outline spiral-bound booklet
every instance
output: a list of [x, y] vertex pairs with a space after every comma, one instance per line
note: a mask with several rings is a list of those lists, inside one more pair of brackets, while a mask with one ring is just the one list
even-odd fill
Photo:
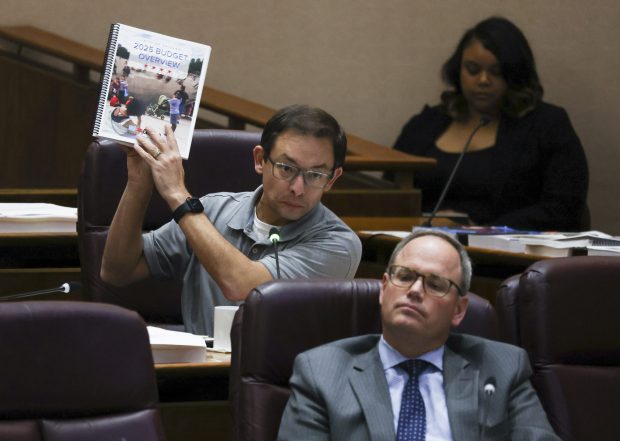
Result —
[[165, 124], [172, 125], [182, 158], [188, 158], [211, 50], [210, 46], [168, 36], [121, 24], [112, 24], [105, 57], [97, 111], [92, 136], [112, 139], [132, 146], [136, 137], [146, 128], [157, 130], [163, 133]]

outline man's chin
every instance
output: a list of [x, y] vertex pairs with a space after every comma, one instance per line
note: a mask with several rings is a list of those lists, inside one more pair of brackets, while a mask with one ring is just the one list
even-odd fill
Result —
[[418, 314], [414, 314], [408, 313], [406, 314], [400, 314], [393, 319], [392, 324], [393, 328], [408, 332], [419, 330], [423, 325], [423, 318]]
[[288, 222], [292, 222], [296, 221], [300, 219], [307, 214], [309, 210], [305, 207], [294, 207], [289, 205], [285, 205], [280, 213], [281, 217]]

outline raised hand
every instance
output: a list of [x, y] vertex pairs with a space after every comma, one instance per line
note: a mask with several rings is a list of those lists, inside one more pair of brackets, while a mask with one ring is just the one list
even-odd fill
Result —
[[170, 125], [167, 124], [163, 135], [152, 129], [148, 128], [144, 130], [144, 134], [136, 138], [137, 144], [134, 148], [135, 152], [141, 157], [143, 163], [148, 165], [156, 189], [172, 210], [177, 207], [190, 195], [185, 186], [184, 177], [184, 171], [182, 161], [174, 134]]

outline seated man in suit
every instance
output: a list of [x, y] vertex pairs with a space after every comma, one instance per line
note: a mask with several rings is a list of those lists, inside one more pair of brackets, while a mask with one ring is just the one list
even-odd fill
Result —
[[471, 263], [462, 246], [448, 235], [423, 229], [404, 238], [395, 249], [383, 278], [380, 298], [383, 334], [352, 337], [315, 348], [297, 356], [290, 384], [291, 395], [283, 415], [278, 439], [283, 440], [474, 440], [483, 439], [506, 440], [558, 440], [549, 424], [536, 393], [529, 380], [531, 372], [527, 355], [521, 348], [473, 336], [450, 333], [451, 327], [458, 325], [465, 315], [468, 302], [467, 293], [471, 277]]
[[[361, 244], [355, 233], [332, 212], [320, 203], [323, 192], [328, 191], [341, 175], [346, 152], [346, 135], [336, 120], [323, 110], [295, 104], [281, 110], [269, 120], [262, 133], [261, 144], [253, 149], [255, 171], [262, 176], [262, 185], [253, 192], [209, 194], [200, 198], [193, 197], [185, 187], [182, 162], [171, 126], [166, 126], [165, 136], [147, 128], [144, 135], [138, 136], [136, 146], [127, 149], [128, 182], [110, 228], [104, 251], [101, 272], [102, 280], [117, 285], [124, 285], [150, 276], [174, 278], [182, 282], [182, 312], [186, 330], [193, 333], [213, 335], [213, 310], [216, 305], [230, 305], [244, 299], [251, 289], [280, 275], [285, 278], [306, 277], [353, 278], [361, 258]], [[157, 230], [142, 234], [142, 221], [154, 188], [168, 204], [174, 219]], [[274, 226], [280, 229], [281, 240], [278, 244], [279, 265], [275, 257], [274, 246], [267, 237]], [[204, 164], [205, 175], [209, 173], [209, 164]]]

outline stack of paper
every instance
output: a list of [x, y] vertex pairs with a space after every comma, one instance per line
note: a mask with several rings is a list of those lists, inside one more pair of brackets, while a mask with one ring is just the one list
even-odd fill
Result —
[[154, 363], [181, 363], [206, 362], [207, 353], [205, 337], [184, 332], [173, 331], [151, 326], [147, 326]]
[[[620, 237], [615, 237], [599, 231], [591, 231], [571, 233], [567, 232], [563, 233], [555, 232], [544, 233], [515, 230], [505, 227], [478, 227], [463, 226], [459, 227], [432, 227], [433, 230], [441, 231], [452, 236], [466, 246], [517, 253], [521, 253], [549, 257], [563, 257], [575, 255], [597, 255], [620, 256]], [[360, 233], [379, 235], [388, 235], [403, 238], [410, 233], [406, 231], [383, 231], [367, 230]], [[423, 227], [414, 227], [413, 231], [429, 228]]]
[[469, 246], [493, 249], [504, 251], [537, 255], [551, 257], [563, 257], [578, 254], [586, 254], [586, 250], [603, 240], [608, 243], [610, 241], [614, 242], [620, 245], [620, 241], [607, 234], [597, 231], [586, 231], [588, 232], [568, 233], [513, 234], [501, 235], [469, 235], [468, 240]]
[[60, 206], [59, 205], [44, 203], [0, 203], [0, 233], [40, 232], [43, 233], [76, 233], [77, 212], [77, 208]]
[[588, 251], [588, 255], [597, 256], [620, 256], [620, 237], [615, 236], [611, 239], [599, 239], [593, 240], [591, 244], [587, 247]]

